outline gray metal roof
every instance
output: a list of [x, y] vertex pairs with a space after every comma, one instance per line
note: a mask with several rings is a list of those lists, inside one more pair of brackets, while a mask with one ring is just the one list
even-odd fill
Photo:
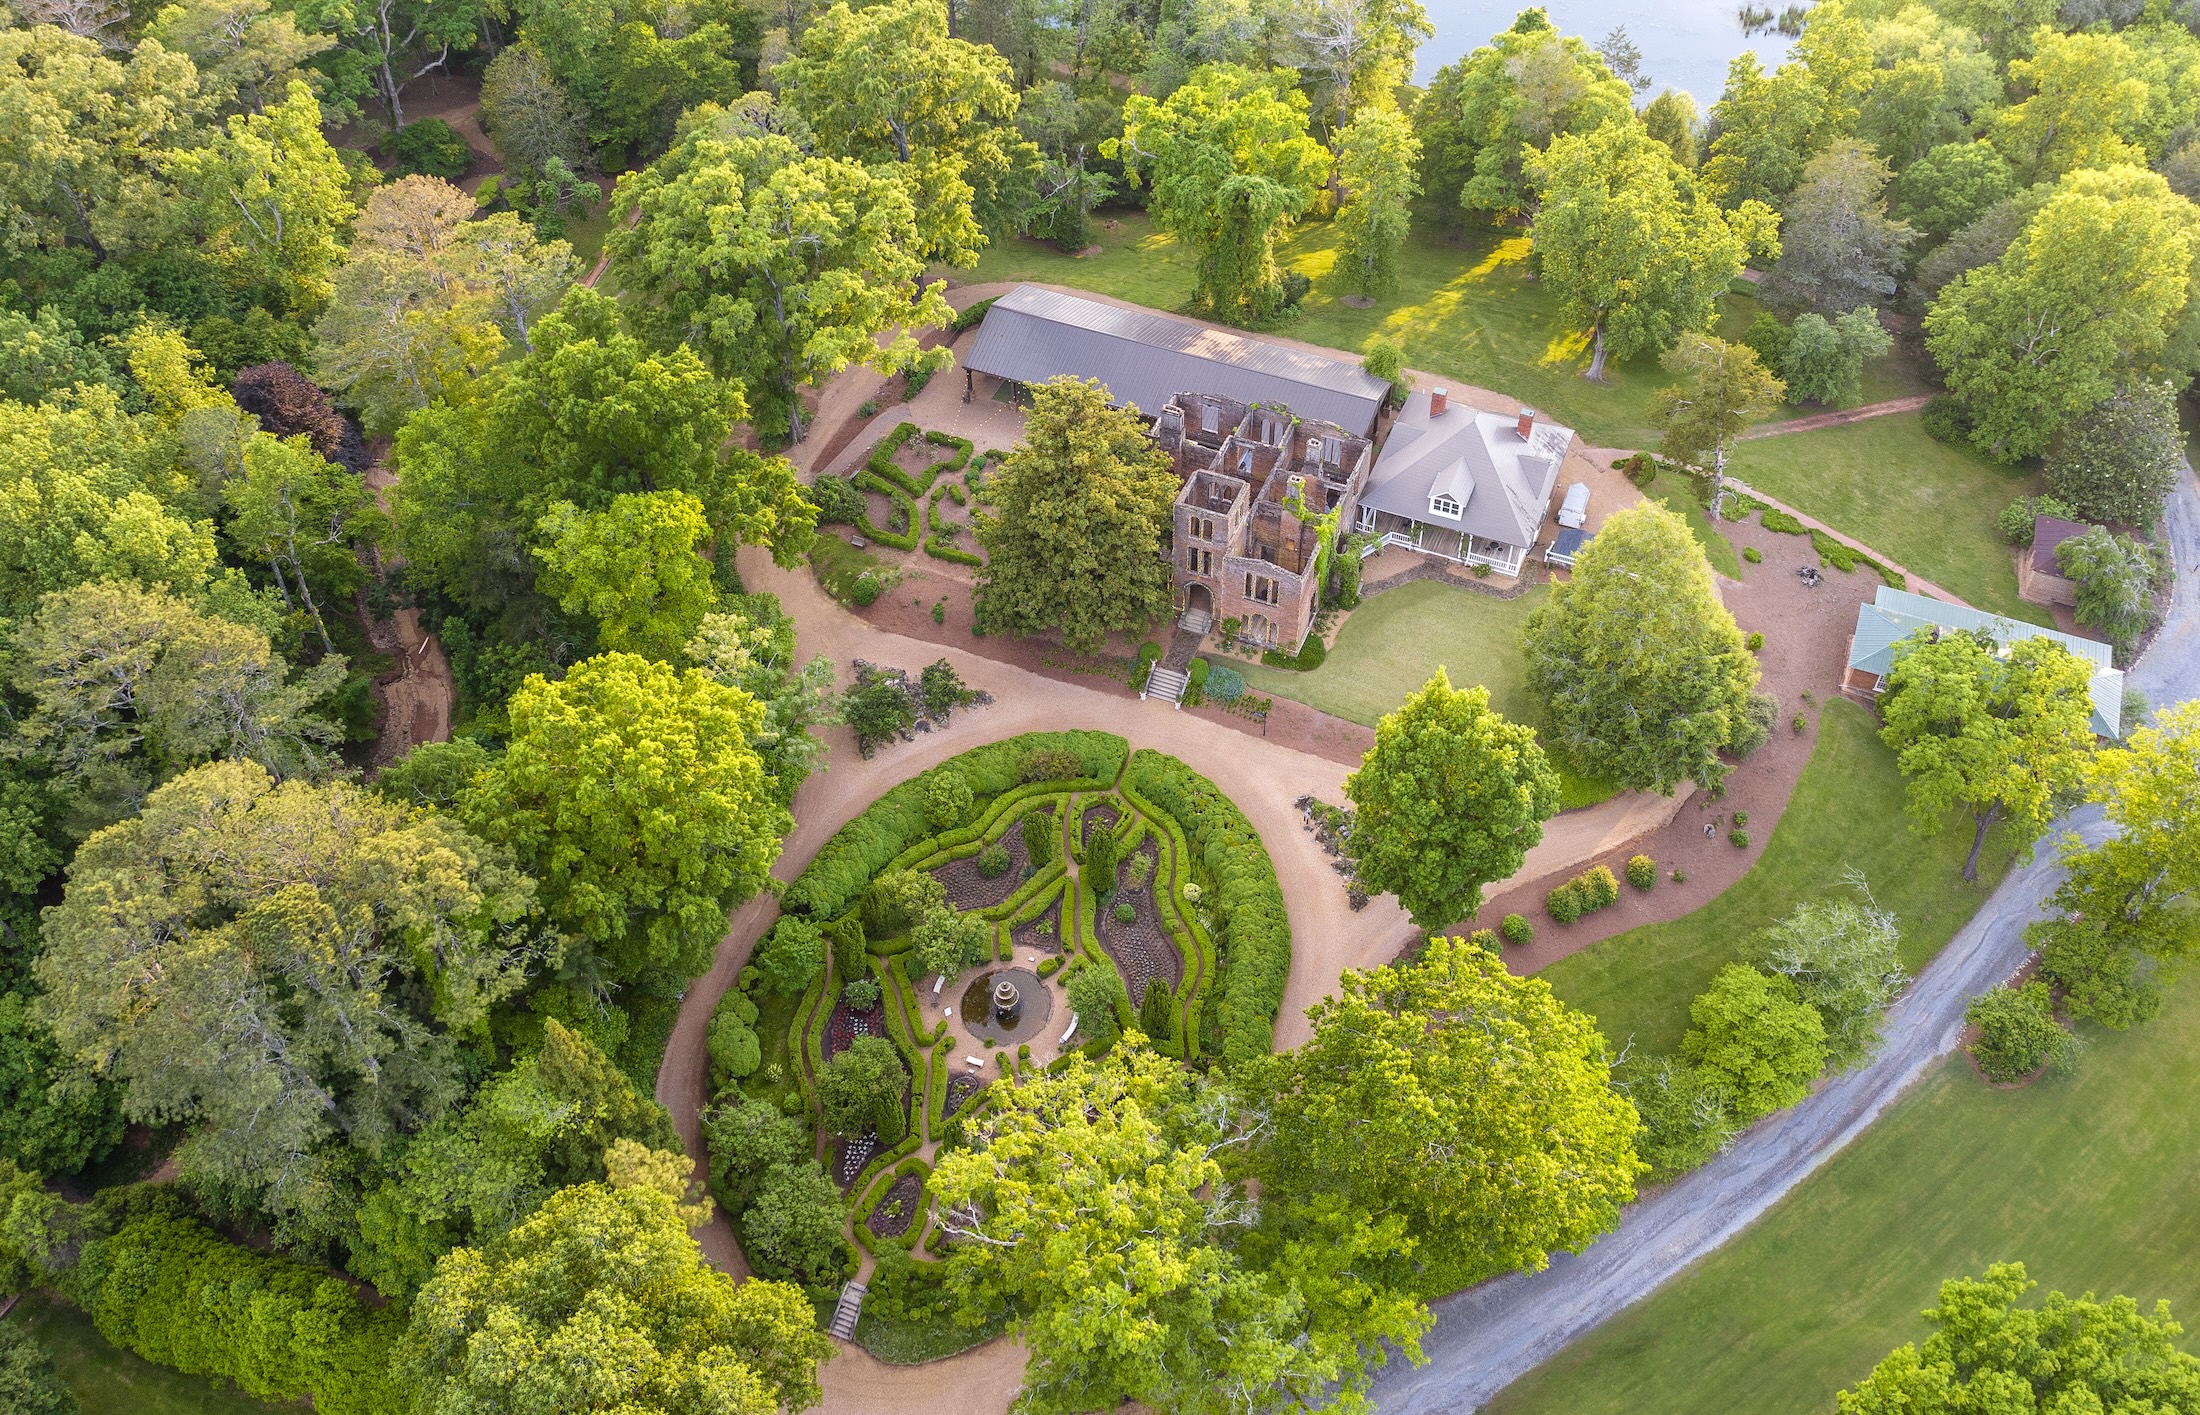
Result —
[[1882, 678], [1894, 665], [1897, 646], [1921, 630], [1938, 628], [1988, 633], [1999, 645], [2010, 645], [2032, 637], [2054, 641], [2093, 667], [2089, 692], [2093, 704], [2092, 729], [2099, 737], [2120, 738], [2124, 673], [2114, 668], [2110, 646], [2057, 631], [1882, 585], [1871, 603], [1861, 605], [1847, 666]]
[[[1519, 437], [1516, 417], [1455, 406], [1440, 417], [1431, 418], [1429, 394], [1417, 391], [1398, 418], [1377, 460], [1361, 505], [1445, 529], [1461, 530], [1486, 540], [1527, 548], [1535, 544], [1561, 462], [1573, 436], [1571, 428], [1539, 419], [1526, 442]], [[1441, 489], [1465, 501], [1460, 516], [1453, 518], [1431, 508], [1431, 497]]]
[[1594, 536], [1583, 528], [1562, 528], [1544, 554], [1547, 561], [1562, 561], [1571, 565]]
[[1210, 392], [1245, 403], [1280, 402], [1301, 417], [1331, 421], [1357, 436], [1369, 435], [1390, 386], [1349, 360], [1253, 339], [1193, 319], [1129, 308], [1025, 284], [994, 301], [963, 364], [971, 370], [1032, 385], [1063, 374], [1100, 380], [1117, 405], [1131, 405], [1151, 417], [1176, 393], [1187, 390]]

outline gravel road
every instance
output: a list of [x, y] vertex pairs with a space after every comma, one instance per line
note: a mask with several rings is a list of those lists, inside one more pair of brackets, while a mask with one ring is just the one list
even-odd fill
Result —
[[[2033, 862], [2012, 872], [1888, 1014], [1885, 1046], [1872, 1064], [1836, 1079], [1795, 1108], [1760, 1124], [1714, 1161], [1628, 1210], [1620, 1226], [1579, 1255], [1558, 1255], [1544, 1272], [1498, 1279], [1432, 1304], [1438, 1321], [1423, 1342], [1430, 1361], [1416, 1370], [1395, 1363], [1374, 1386], [1375, 1403], [1387, 1415], [1472, 1412], [1518, 1378], [1732, 1238], [1847, 1144], [1957, 1043], [1966, 1000], [2013, 975], [2027, 957], [2021, 933], [2062, 876], [2051, 848], [2042, 848]], [[2189, 466], [2170, 505], [2169, 530], [2179, 576], [2168, 621], [2130, 676], [2157, 707], [2200, 696], [2200, 492]], [[2097, 809], [2087, 808], [2064, 822], [2090, 843], [2107, 833]]]

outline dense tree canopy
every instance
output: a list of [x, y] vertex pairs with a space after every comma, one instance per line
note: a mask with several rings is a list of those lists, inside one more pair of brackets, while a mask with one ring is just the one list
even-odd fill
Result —
[[1169, 612], [1172, 570], [1163, 552], [1179, 484], [1166, 454], [1153, 445], [1136, 413], [1111, 408], [1100, 384], [1062, 377], [1036, 389], [1022, 440], [991, 485], [997, 512], [980, 520], [978, 534], [989, 556], [979, 580], [979, 610], [987, 625], [1019, 636], [1058, 629], [1066, 646], [1080, 650], [1096, 648], [1111, 630], [1142, 629]]
[[1611, 1090], [1607, 1050], [1591, 1019], [1563, 1005], [1542, 981], [1514, 977], [1495, 956], [1465, 941], [1438, 936], [1413, 964], [1344, 975], [1339, 992], [1311, 1008], [1313, 1038], [1264, 1071], [1274, 1136], [1264, 1149], [1267, 1193], [1315, 1203], [1328, 1196], [1405, 1218], [1415, 1274], [1406, 1285], [1433, 1296], [1510, 1269], [1541, 1269], [1551, 1251], [1580, 1249], [1615, 1223], [1641, 1169], [1631, 1144], [1639, 1122], [1631, 1105]]
[[1360, 880], [1370, 889], [1395, 893], [1418, 927], [1432, 931], [1473, 916], [1480, 906], [1482, 885], [1514, 875], [1559, 805], [1560, 784], [1529, 727], [1508, 722], [1489, 707], [1487, 688], [1454, 689], [1441, 666], [1434, 677], [1377, 725], [1375, 743], [1344, 787], [1355, 811], [1350, 845]]
[[1708, 563], [1682, 518], [1656, 502], [1648, 502], [1613, 514], [1583, 552], [1569, 582], [1553, 585], [1548, 603], [1533, 612], [1524, 635], [1529, 684], [1546, 702], [1545, 725], [1567, 756], [1627, 788], [1672, 792], [1683, 780], [1713, 786], [1730, 770], [1718, 753], [1748, 738], [1760, 670], [1718, 595]]

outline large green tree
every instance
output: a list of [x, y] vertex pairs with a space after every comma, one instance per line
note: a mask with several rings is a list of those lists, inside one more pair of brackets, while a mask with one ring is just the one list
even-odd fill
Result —
[[1690, 333], [1662, 357], [1661, 364], [1678, 378], [1653, 393], [1650, 412], [1653, 423], [1662, 431], [1660, 452], [1670, 460], [1723, 472], [1725, 455], [1745, 429], [1776, 410], [1786, 386], [1763, 367], [1754, 349], [1743, 343], [1730, 343], [1711, 335]]
[[913, 200], [921, 253], [927, 260], [958, 266], [973, 265], [990, 232], [1010, 224], [1038, 166], [1038, 150], [1016, 130], [1019, 97], [1006, 61], [996, 50], [952, 36], [943, 0], [886, 0], [857, 8], [838, 2], [803, 29], [794, 54], [773, 67], [771, 78], [783, 102], [807, 123], [821, 154], [894, 170]]
[[1718, 753], [1750, 738], [1759, 668], [1719, 595], [1708, 563], [1682, 518], [1654, 501], [1613, 513], [1584, 551], [1567, 583], [1553, 585], [1548, 603], [1534, 611], [1524, 635], [1529, 685], [1546, 703], [1546, 728], [1570, 759], [1591, 767], [1624, 788], [1672, 792], [1683, 780], [1713, 788], [1730, 770]]
[[1915, 232], [1904, 223], [1886, 216], [1884, 191], [1891, 169], [1864, 143], [1842, 139], [1812, 157], [1802, 170], [1800, 183], [1781, 208], [1781, 251], [1759, 289], [1765, 303], [1786, 311], [1805, 310], [1830, 318], [1857, 308], [1882, 304], [1893, 292]]
[[2156, 586], [2164, 574], [2155, 548], [2148, 543], [2110, 532], [2106, 527], [2094, 526], [2083, 534], [2064, 541], [2055, 548], [2055, 565], [2060, 574], [2075, 584], [2075, 617], [2081, 626], [2104, 636], [2125, 656], [2152, 618]]
[[821, 1400], [816, 1366], [833, 1354], [807, 1298], [792, 1285], [763, 1280], [739, 1282], [705, 1264], [671, 1197], [653, 1188], [582, 1184], [558, 1192], [521, 1226], [480, 1248], [459, 1249], [445, 1257], [412, 1306], [410, 1325], [395, 1358], [426, 1413], [449, 1415], [492, 1409], [572, 1412], [576, 1415], [769, 1415], [806, 1410]]
[[898, 173], [842, 158], [806, 155], [787, 136], [745, 133], [732, 114], [703, 114], [682, 142], [649, 167], [621, 179], [613, 204], [614, 230], [607, 243], [640, 324], [668, 347], [692, 344], [719, 374], [743, 386], [759, 430], [800, 440], [805, 426], [800, 393], [852, 363], [891, 373], [940, 367], [947, 353], [919, 347], [919, 331], [950, 319], [940, 283], [923, 281], [926, 262], [913, 196]]
[[2147, 109], [2148, 85], [2137, 73], [2132, 50], [2118, 35], [2099, 33], [2064, 34], [2046, 27], [2035, 36], [2033, 55], [2010, 62], [2009, 77], [2027, 96], [1997, 114], [1991, 138], [2025, 181], [2053, 180], [2072, 170], [2144, 163], [2146, 154], [2136, 141]]
[[1681, 1054], [1706, 1086], [1719, 1095], [1733, 1120], [1741, 1125], [1799, 1102], [1828, 1061], [1824, 1025], [1818, 1010], [1800, 998], [1796, 982], [1789, 976], [1765, 973], [1744, 965], [1730, 963], [1716, 974], [1710, 986], [1690, 1003], [1691, 1026], [1683, 1037]]
[[676, 658], [718, 598], [711, 566], [697, 551], [709, 532], [700, 501], [683, 491], [621, 494], [603, 511], [584, 512], [569, 502], [554, 502], [537, 526], [544, 543], [533, 552], [543, 565], [542, 588], [568, 610], [595, 618], [603, 647], [663, 660]]
[[382, 520], [362, 477], [321, 457], [305, 434], [282, 440], [260, 434], [246, 443], [240, 473], [223, 487], [223, 498], [232, 514], [223, 532], [244, 559], [267, 566], [288, 608], [302, 610], [316, 630], [325, 651], [335, 652], [323, 607], [341, 614], [342, 600], [368, 581], [361, 553], [372, 548]]
[[1381, 298], [1396, 290], [1398, 258], [1409, 235], [1413, 203], [1420, 192], [1417, 176], [1421, 149], [1408, 120], [1393, 107], [1367, 107], [1338, 135], [1341, 149], [1339, 179], [1348, 194], [1336, 220], [1340, 234], [1339, 264], [1361, 297]]
[[1956, 632], [1935, 638], [1923, 632], [1899, 646], [1879, 697], [1883, 737], [1908, 782], [1908, 806], [1919, 834], [1936, 831], [1951, 811], [1961, 809], [1975, 821], [1975, 836], [1962, 876], [1973, 881], [1988, 833], [1998, 822], [2020, 845], [2036, 841], [2076, 788], [2092, 746], [2091, 666], [2051, 640], [2031, 636], [2001, 650], [1987, 636]]
[[2160, 176], [2133, 166], [2072, 172], [1996, 261], [1971, 271], [1942, 290], [1924, 318], [1928, 349], [1946, 373], [1950, 390], [1967, 407], [1975, 443], [1995, 458], [2012, 461], [2039, 453], [2067, 420], [2111, 396], [2126, 371], [2146, 372], [2163, 355], [2187, 308], [2196, 251], [2200, 251], [2200, 209], [2172, 192]]
[[2176, 1346], [2182, 1327], [2171, 1320], [2166, 1300], [2147, 1313], [2129, 1296], [2097, 1301], [2090, 1292], [2076, 1299], [2051, 1291], [2038, 1308], [2016, 1305], [2033, 1284], [2021, 1263], [1991, 1264], [1980, 1279], [1952, 1279], [1940, 1284], [1938, 1304], [1923, 1314], [1935, 1329], [1922, 1346], [1906, 1343], [1884, 1358], [1864, 1381], [1837, 1396], [1839, 1415], [1960, 1415], [1991, 1409], [2185, 1412], [2200, 1409], [2200, 1361]]
[[1312, 204], [1333, 163], [1332, 155], [1308, 133], [1308, 103], [1287, 71], [1256, 71], [1231, 64], [1203, 67], [1164, 100], [1136, 93], [1125, 104], [1122, 137], [1102, 145], [1103, 154], [1120, 157], [1133, 185], [1150, 185], [1148, 209], [1158, 224], [1194, 255], [1194, 299], [1225, 317], [1271, 318], [1283, 302], [1283, 281], [1274, 257], [1275, 243]]
[[2152, 528], [2161, 515], [2164, 498], [2174, 489], [2185, 455], [2174, 389], [2164, 380], [2138, 379], [2106, 400], [2069, 419], [2044, 462], [2049, 492], [2087, 520]]
[[1062, 377], [1037, 387], [1022, 440], [991, 485], [997, 512], [981, 517], [977, 531], [989, 558], [979, 577], [978, 608], [988, 625], [1019, 636], [1058, 629], [1066, 645], [1081, 652], [1097, 649], [1110, 631], [1143, 629], [1169, 612], [1173, 573], [1164, 551], [1179, 481], [1134, 412], [1110, 408], [1107, 392], [1095, 381]]
[[1700, 192], [1695, 177], [1675, 161], [1669, 148], [1633, 123], [1612, 123], [1585, 133], [1561, 135], [1543, 152], [1528, 157], [1525, 170], [1539, 200], [1533, 231], [1533, 249], [1541, 280], [1557, 297], [1566, 323], [1587, 333], [1594, 350], [1587, 376], [1602, 379], [1606, 358], [1670, 346], [1683, 332], [1707, 328], [1716, 316], [1718, 300], [1752, 251], [1777, 253], [1777, 218], [1763, 205], [1748, 201], [1729, 214]]
[[1267, 1065], [1257, 1080], [1273, 1125], [1260, 1150], [1265, 1194], [1315, 1203], [1330, 1197], [1404, 1219], [1413, 1245], [1409, 1287], [1429, 1295], [1444, 1293], [1502, 1271], [1541, 1269], [1553, 1250], [1577, 1251], [1616, 1224], [1642, 1170], [1632, 1144], [1640, 1122], [1632, 1106], [1612, 1089], [1606, 1044], [1589, 1017], [1568, 1007], [1540, 980], [1515, 977], [1493, 954], [1461, 939], [1437, 936], [1412, 964], [1344, 974], [1337, 992], [1311, 1008], [1312, 1038]]
[[612, 652], [583, 661], [558, 683], [531, 677], [510, 702], [511, 746], [462, 799], [459, 813], [487, 838], [510, 845], [542, 885], [551, 916], [596, 951], [610, 977], [669, 991], [704, 971], [732, 904], [763, 888], [791, 819], [773, 795], [749, 740], [761, 724], [762, 708], [752, 697], [691, 669], [684, 672], [628, 654]]
[[2200, 955], [2200, 911], [2192, 905], [2200, 890], [2200, 834], [2191, 827], [2200, 817], [2200, 705], [2190, 702], [2160, 711], [2154, 723], [2131, 732], [2123, 745], [2102, 749], [2085, 766], [2085, 797], [2100, 807], [2115, 831], [2090, 849], [2072, 836], [2063, 845], [2066, 878], [2053, 897], [2050, 918], [2032, 927], [2031, 941], [2041, 951], [2042, 972], [2064, 995], [2073, 1013], [2120, 1027], [2153, 1015], [2159, 1004], [2162, 965]]
[[1534, 200], [1522, 164], [1562, 134], [1588, 132], [1613, 123], [1631, 124], [1632, 92], [1627, 82], [1613, 75], [1600, 55], [1579, 37], [1559, 34], [1541, 8], [1524, 9], [1508, 29], [1457, 63], [1440, 70], [1413, 111], [1424, 152], [1423, 186], [1435, 198], [1434, 212], [1455, 222], [1460, 211], [1485, 212], [1499, 219], [1531, 207]]
[[820, 1113], [826, 1128], [851, 1140], [874, 1128], [881, 1146], [897, 1145], [907, 1133], [907, 1097], [910, 1077], [895, 1047], [883, 1038], [865, 1035], [830, 1060], [816, 1077]]
[[999, 1100], [970, 1125], [974, 1144], [942, 1153], [931, 1181], [941, 1231], [956, 1238], [948, 1271], [964, 1321], [1004, 1309], [1028, 1351], [1024, 1405], [1038, 1415], [1111, 1408], [1127, 1396], [1167, 1415], [1280, 1414], [1325, 1399], [1346, 1411], [1365, 1411], [1365, 1381], [1393, 1342], [1415, 1360], [1427, 1315], [1416, 1303], [1367, 1280], [1365, 1269], [1398, 1251], [1399, 1224], [1332, 1205], [1304, 1236], [1277, 1232], [1231, 1241], [1253, 1215], [1220, 1158], [1251, 1137], [1226, 1097], [1147, 1047], [1124, 1045], [1094, 1063], [1084, 1058], [1001, 1087]]
[[1487, 688], [1454, 689], [1441, 666], [1432, 679], [1377, 724], [1375, 743], [1344, 787], [1355, 809], [1350, 847], [1361, 880], [1373, 890], [1394, 893], [1420, 928], [1434, 931], [1471, 916], [1480, 908], [1483, 884], [1510, 877], [1542, 836], [1542, 823], [1558, 811], [1561, 785], [1529, 727], [1508, 722], [1489, 707]]
[[46, 992], [37, 1007], [67, 1051], [123, 1082], [125, 1110], [137, 1120], [196, 1124], [181, 1154], [186, 1173], [249, 1197], [274, 1212], [314, 1211], [338, 1198], [324, 1170], [339, 1143], [371, 1154], [459, 1094], [461, 1037], [485, 1036], [489, 1007], [518, 988], [544, 951], [529, 923], [535, 891], [508, 858], [442, 816], [419, 815], [346, 784], [276, 783], [255, 764], [227, 761], [196, 768], [152, 793], [140, 815], [92, 836], [73, 859], [64, 901], [47, 915], [37, 975]]

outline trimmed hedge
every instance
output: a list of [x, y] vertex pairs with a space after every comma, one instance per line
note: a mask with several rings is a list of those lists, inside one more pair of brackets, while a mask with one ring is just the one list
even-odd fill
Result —
[[856, 487], [885, 495], [903, 509], [909, 529], [906, 533], [897, 533], [877, 526], [865, 516], [860, 523], [862, 529], [873, 540], [905, 551], [917, 548], [922, 529], [920, 513], [913, 497], [897, 484], [869, 470], [863, 470], [850, 479]]
[[[873, 878], [915, 844], [931, 839], [925, 809], [926, 782], [921, 774], [894, 787], [836, 832], [783, 895], [783, 907], [819, 918], [834, 918], [858, 900]], [[1108, 733], [1082, 730], [1050, 733], [1027, 733], [973, 749], [941, 763], [960, 772], [978, 795], [996, 796], [1022, 784], [1023, 761], [1033, 751], [1052, 750], [1075, 754], [1088, 777], [1110, 782], [1120, 773], [1129, 744], [1121, 737]], [[932, 842], [932, 849], [944, 848], [958, 832], [948, 832]], [[975, 831], [956, 843], [978, 838]]]
[[964, 332], [979, 325], [998, 297], [993, 297], [975, 303], [955, 315], [951, 323], [952, 330], [956, 333]]
[[1291, 957], [1290, 924], [1275, 869], [1255, 830], [1226, 795], [1180, 760], [1144, 748], [1131, 757], [1124, 776], [1125, 785], [1176, 821], [1215, 883], [1214, 903], [1223, 921], [1215, 944], [1226, 965], [1218, 1006], [1225, 1061], [1235, 1065], [1272, 1051], [1274, 1023], [1287, 981]]
[[397, 1415], [410, 1407], [390, 1370], [390, 1350], [407, 1323], [399, 1307], [367, 1308], [350, 1284], [324, 1269], [232, 1244], [193, 1219], [165, 1215], [141, 1216], [86, 1250], [84, 1268], [98, 1277], [87, 1307], [103, 1337], [153, 1362], [182, 1372], [226, 1380], [260, 1400], [289, 1403], [311, 1397], [315, 1409], [328, 1415]]

